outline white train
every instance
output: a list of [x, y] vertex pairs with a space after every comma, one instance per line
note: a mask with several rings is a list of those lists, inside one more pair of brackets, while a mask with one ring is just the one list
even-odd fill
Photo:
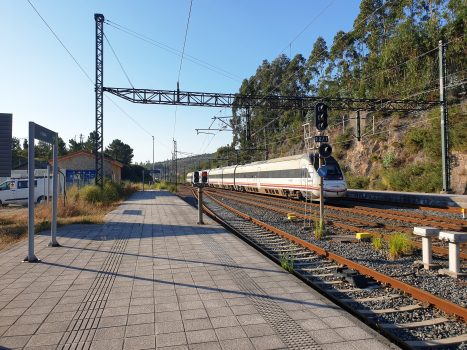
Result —
[[[239, 191], [261, 193], [290, 198], [296, 198], [302, 200], [306, 198], [313, 200], [319, 198], [319, 187], [320, 179], [317, 172], [319, 162], [317, 153], [309, 153], [298, 155], [251, 163], [243, 165], [237, 165], [220, 168], [204, 170], [208, 172], [208, 186]], [[327, 175], [324, 179], [324, 197], [341, 197], [347, 192], [347, 185], [344, 174], [336, 160], [332, 157], [323, 159], [323, 166], [327, 171]], [[187, 174], [187, 182], [193, 184], [193, 172]]]

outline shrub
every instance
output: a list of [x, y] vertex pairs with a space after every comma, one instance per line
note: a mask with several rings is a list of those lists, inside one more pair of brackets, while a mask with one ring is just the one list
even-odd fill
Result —
[[93, 185], [91, 186], [87, 186], [83, 188], [80, 192], [82, 193], [83, 197], [83, 199], [87, 202], [93, 203], [102, 201], [102, 192], [101, 188], [97, 185]]
[[106, 183], [105, 182], [103, 191], [102, 196], [103, 201], [109, 202], [113, 202], [118, 200], [120, 196], [119, 197], [119, 193], [115, 186], [110, 183]]
[[315, 214], [315, 230], [314, 234], [317, 239], [320, 240], [321, 240], [324, 235], [324, 217], [320, 222], [317, 218], [316, 213]]
[[293, 270], [294, 258], [294, 247], [295, 246], [291, 245], [290, 250], [290, 254], [286, 252], [284, 253], [280, 253], [279, 255], [279, 259], [281, 263], [281, 267], [286, 270], [290, 272], [294, 271]]
[[395, 159], [395, 155], [392, 153], [390, 152], [386, 154], [386, 155], [383, 159], [383, 163], [384, 167], [389, 168], [393, 163], [394, 165]]
[[376, 154], [378, 153], [374, 153], [369, 157], [369, 161], [372, 162], [376, 162], [380, 160], [381, 159], [380, 155]]
[[344, 151], [350, 148], [352, 143], [353, 137], [352, 133], [353, 129], [351, 127], [347, 127], [345, 131], [345, 133], [340, 133], [336, 136], [335, 140], [336, 148], [339, 151]]
[[369, 189], [370, 179], [368, 176], [359, 176], [355, 177], [349, 174], [346, 174], [346, 179], [348, 187], [348, 188], [355, 189]]
[[413, 243], [411, 242], [406, 234], [398, 232], [393, 235], [390, 239], [388, 243], [389, 249], [389, 255], [390, 259], [394, 260], [400, 258], [404, 254], [413, 254]]
[[384, 246], [384, 238], [381, 234], [379, 237], [375, 237], [375, 235], [372, 240], [373, 242], [373, 244], [376, 250], [379, 250], [383, 248]]

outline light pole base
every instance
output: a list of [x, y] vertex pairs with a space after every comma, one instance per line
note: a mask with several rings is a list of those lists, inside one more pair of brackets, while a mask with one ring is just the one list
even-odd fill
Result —
[[48, 247], [59, 247], [61, 246], [58, 242], [52, 243], [54, 242], [50, 242], [47, 246]]
[[197, 222], [197, 225], [203, 225], [206, 223], [203, 222], [199, 223], [201, 222]]

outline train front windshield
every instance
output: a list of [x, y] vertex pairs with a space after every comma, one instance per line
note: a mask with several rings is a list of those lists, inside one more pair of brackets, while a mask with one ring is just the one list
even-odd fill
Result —
[[[343, 175], [340, 166], [339, 166], [337, 161], [331, 156], [332, 157], [325, 158], [323, 161], [323, 166], [327, 171], [327, 176], [323, 179], [328, 180], [343, 180]], [[310, 156], [310, 160], [316, 170], [318, 169], [319, 165], [319, 155], [317, 154], [313, 154]]]
[[327, 180], [342, 180], [343, 178], [343, 176], [340, 167], [336, 164], [328, 164], [323, 167], [327, 169], [327, 174], [325, 178]]

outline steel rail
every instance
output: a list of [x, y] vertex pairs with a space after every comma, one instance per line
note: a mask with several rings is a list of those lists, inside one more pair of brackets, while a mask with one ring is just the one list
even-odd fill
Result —
[[[293, 269], [290, 273], [321, 294], [336, 305], [341, 307], [344, 310], [372, 328], [376, 331], [384, 336], [390, 341], [397, 345], [402, 349], [415, 350], [415, 348], [411, 346], [380, 325], [376, 323], [365, 315], [359, 312], [359, 311], [326, 290], [315, 284], [299, 272]], [[220, 217], [211, 211], [203, 204], [203, 208], [209, 216], [223, 226], [228, 229], [246, 243], [279, 265], [281, 264], [279, 259], [266, 250], [260, 247], [255, 243], [236, 229], [230, 225]], [[197, 198], [197, 194], [192, 188], [188, 188], [194, 198]]]
[[[325, 224], [328, 224], [357, 233], [362, 232], [361, 228], [356, 227], [328, 220], [325, 220]], [[267, 206], [244, 200], [230, 197], [233, 200], [243, 202], [246, 204], [255, 205], [267, 209], [272, 210], [283, 213], [288, 213], [289, 211], [269, 206]], [[378, 227], [389, 229], [396, 231], [402, 231], [413, 235], [413, 231], [408, 229], [404, 228], [380, 224], [382, 225]], [[435, 253], [447, 256], [449, 256], [449, 250], [445, 248], [440, 247], [433, 245], [431, 250]], [[388, 241], [392, 236], [390, 235], [365, 229], [364, 231], [371, 234], [372, 236], [377, 237], [383, 236]], [[351, 221], [355, 220], [362, 221], [364, 220], [352, 219], [354, 218], [341, 217], [337, 215], [331, 214], [327, 214], [328, 217], [332, 215], [337, 216], [339, 220], [347, 220]], [[423, 243], [411, 240], [410, 242], [417, 248], [422, 249], [422, 244]], [[303, 214], [296, 213], [297, 217], [300, 217], [304, 219], [310, 219], [310, 217]], [[460, 257], [465, 260], [467, 260], [467, 253], [460, 252]], [[217, 195], [229, 198], [229, 197], [224, 195], [216, 194]], [[287, 205], [283, 205], [284, 207], [288, 207]], [[298, 207], [293, 209], [299, 209]]]
[[206, 195], [218, 204], [225, 208], [250, 221], [299, 245], [337, 262], [357, 271], [374, 279], [381, 283], [389, 285], [393, 288], [403, 291], [409, 294], [414, 298], [422, 302], [426, 302], [433, 305], [440, 310], [452, 315], [455, 315], [467, 321], [467, 309], [438, 297], [405, 283], [345, 258], [291, 235], [251, 217], [250, 216], [232, 208], [212, 197], [210, 194], [206, 193]]
[[[442, 217], [423, 214], [410, 213], [393, 211], [392, 210], [358, 206], [352, 206], [352, 208], [345, 208], [351, 206], [332, 202], [324, 207], [335, 210], [348, 211], [359, 214], [361, 213], [353, 210], [358, 210], [366, 212], [374, 212], [397, 216], [399, 221], [411, 221], [407, 218], [424, 219], [432, 221], [441, 222], [447, 225], [451, 223], [458, 225], [448, 226], [444, 226], [444, 228], [461, 231], [467, 231], [467, 220], [446, 218]], [[245, 195], [260, 198], [274, 198], [284, 202], [296, 203], [298, 201], [275, 196], [271, 197], [263, 194], [245, 193]], [[224, 189], [215, 188], [216, 190], [225, 191]], [[317, 204], [311, 203], [312, 206], [320, 206]], [[413, 223], [419, 223], [415, 219]], [[374, 216], [371, 214], [364, 214], [370, 216]]]
[[[344, 208], [335, 209], [336, 207], [325, 205], [324, 207], [328, 209], [334, 210], [338, 210], [355, 214], [363, 214], [363, 215], [381, 218], [386, 218], [391, 220], [402, 221], [419, 224], [427, 225], [427, 222], [419, 219], [420, 218], [415, 218], [400, 216], [390, 213], [383, 212], [379, 214], [374, 213], [370, 210], [360, 209], [365, 207], [359, 207], [359, 209]], [[456, 225], [447, 223], [431, 222], [430, 221], [430, 225], [445, 229], [457, 231], [467, 231], [467, 227], [460, 225]], [[404, 227], [398, 228], [397, 226], [393, 226], [382, 224], [386, 228], [403, 231], [408, 233], [412, 233], [411, 229], [402, 228]], [[271, 203], [267, 201], [259, 198], [264, 197], [260, 195], [252, 194], [248, 195], [255, 197], [257, 201], [264, 203]], [[301, 209], [293, 206], [283, 205], [292, 209]], [[327, 214], [328, 217], [335, 217], [336, 214]], [[349, 218], [349, 221], [354, 221], [359, 219]], [[319, 205], [311, 203], [312, 206], [317, 206]], [[297, 204], [297, 202], [291, 201], [291, 203]], [[281, 197], [279, 200], [284, 201]], [[428, 217], [427, 220], [431, 220]], [[364, 219], [363, 222], [367, 222]], [[376, 226], [374, 225], [368, 225], [371, 226]]]

